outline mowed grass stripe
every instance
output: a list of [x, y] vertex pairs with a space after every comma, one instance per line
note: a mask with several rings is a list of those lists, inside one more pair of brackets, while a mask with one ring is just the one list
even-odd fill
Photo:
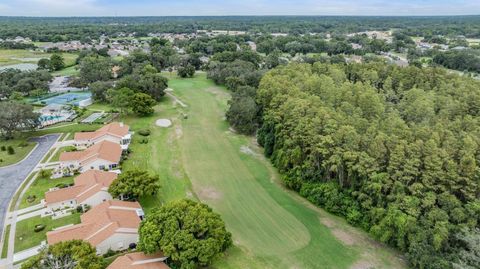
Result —
[[[259, 255], [278, 255], [294, 251], [307, 245], [310, 237], [306, 227], [281, 206], [273, 200], [257, 181], [258, 180], [251, 172], [239, 156], [239, 148], [235, 147], [228, 139], [225, 124], [219, 125], [223, 111], [211, 94], [203, 90], [197, 84], [187, 88], [179, 81], [171, 86], [179, 91], [182, 98], [191, 104], [189, 118], [183, 125], [184, 136], [182, 140], [183, 146], [184, 165], [195, 191], [200, 198], [206, 201], [222, 214], [236, 241], [252, 250]], [[268, 170], [264, 174], [268, 177]]]

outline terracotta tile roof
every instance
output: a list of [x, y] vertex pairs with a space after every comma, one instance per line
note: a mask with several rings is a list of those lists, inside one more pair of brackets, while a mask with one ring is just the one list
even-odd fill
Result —
[[140, 224], [140, 218], [136, 212], [142, 208], [138, 202], [127, 202], [115, 200], [110, 201], [107, 201], [93, 208], [81, 216], [81, 224], [76, 225], [55, 231], [47, 232], [47, 238], [48, 244], [54, 244], [61, 241], [65, 241], [75, 239], [85, 240], [94, 246], [96, 246], [116, 233], [136, 233]]
[[96, 159], [102, 159], [113, 162], [118, 163], [120, 160], [122, 152], [122, 148], [119, 144], [109, 141], [105, 140], [90, 147], [83, 151], [69, 152], [62, 152], [60, 156], [60, 162], [67, 161], [80, 161], [81, 165], [86, 164]]
[[79, 204], [98, 192], [105, 188], [108, 188], [111, 184], [117, 177], [117, 173], [94, 170], [89, 170], [84, 173], [78, 176], [74, 180], [74, 186], [72, 187], [60, 189], [54, 191], [50, 191], [45, 193], [45, 200], [47, 204], [71, 200], [75, 199]]
[[79, 132], [75, 133], [74, 138], [75, 141], [83, 141], [96, 139], [104, 135], [108, 134], [114, 136], [121, 137], [119, 138], [123, 137], [129, 133], [129, 126], [122, 123], [117, 122], [113, 122], [109, 124], [108, 124], [93, 132]]
[[164, 254], [160, 253], [152, 255], [147, 255], [141, 252], [132, 253], [122, 256], [118, 257], [114, 262], [107, 267], [107, 269], [170, 269], [164, 262], [161, 261], [165, 259]]

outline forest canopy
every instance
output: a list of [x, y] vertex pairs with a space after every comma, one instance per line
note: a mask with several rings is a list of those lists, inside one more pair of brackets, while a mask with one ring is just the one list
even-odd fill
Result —
[[472, 240], [478, 239], [480, 215], [479, 185], [480, 175], [480, 82], [448, 73], [444, 69], [410, 67], [402, 68], [382, 63], [340, 65], [317, 63], [313, 64], [292, 64], [274, 69], [266, 74], [261, 81], [257, 94], [257, 101], [263, 109], [263, 124], [257, 134], [259, 143], [264, 146], [266, 154], [283, 175], [286, 185], [299, 192], [309, 200], [333, 213], [344, 216], [348, 222], [362, 227], [380, 240], [406, 252], [411, 264], [418, 268], [479, 268], [478, 255], [472, 249]]

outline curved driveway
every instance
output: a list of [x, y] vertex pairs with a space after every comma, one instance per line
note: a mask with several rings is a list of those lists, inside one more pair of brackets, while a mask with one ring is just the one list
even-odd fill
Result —
[[25, 159], [18, 163], [7, 167], [0, 168], [0, 236], [3, 232], [4, 219], [8, 210], [9, 203], [18, 188], [26, 178], [32, 171], [58, 139], [60, 135], [58, 134], [53, 134], [51, 135], [47, 135], [40, 137], [33, 138], [30, 140], [39, 144]]

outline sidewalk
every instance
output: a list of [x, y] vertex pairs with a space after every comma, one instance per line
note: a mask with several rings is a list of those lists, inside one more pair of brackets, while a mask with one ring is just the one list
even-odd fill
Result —
[[15, 253], [13, 257], [13, 262], [16, 262], [24, 260], [34, 256], [38, 254], [43, 247], [46, 246], [46, 242], [44, 240], [41, 245], [35, 247], [22, 251]]

